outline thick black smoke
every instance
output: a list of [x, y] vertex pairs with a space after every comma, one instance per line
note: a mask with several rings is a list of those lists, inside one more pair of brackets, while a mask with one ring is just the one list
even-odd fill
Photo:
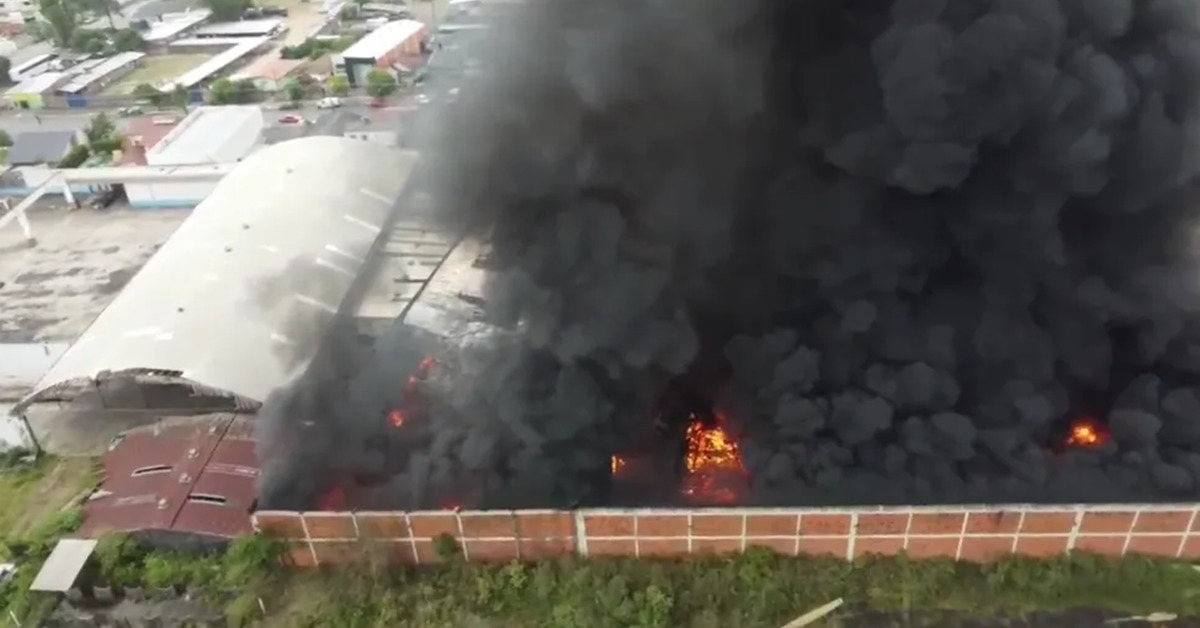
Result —
[[[1200, 141], [1200, 17], [1192, 0], [630, 0], [623, 2], [552, 0], [493, 41], [487, 75], [462, 92], [467, 104], [444, 112], [430, 160], [440, 212], [494, 228], [491, 262], [500, 269], [488, 290], [486, 310], [500, 329], [440, 343], [399, 327], [353, 377], [304, 384], [272, 401], [266, 420], [293, 426], [311, 420], [317, 432], [285, 466], [269, 458], [264, 504], [297, 507], [338, 472], [382, 475], [369, 497], [372, 506], [425, 507], [451, 497], [490, 507], [604, 502], [610, 455], [654, 441], [657, 409], [668, 384], [698, 390], [733, 423], [752, 483], [748, 503], [1193, 500], [1200, 492], [1200, 272], [1193, 234]], [[440, 356], [418, 429], [403, 437], [386, 435], [382, 418], [423, 354]], [[1086, 415], [1105, 424], [1113, 440], [1097, 450], [1062, 448], [1070, 422]]]

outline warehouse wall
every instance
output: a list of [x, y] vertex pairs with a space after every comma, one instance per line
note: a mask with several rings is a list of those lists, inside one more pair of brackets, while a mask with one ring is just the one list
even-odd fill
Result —
[[571, 511], [530, 510], [526, 511], [330, 512], [307, 513], [264, 511], [254, 514], [255, 529], [291, 543], [290, 559], [298, 566], [337, 564], [363, 555], [364, 549], [399, 562], [423, 564], [438, 561], [433, 540], [443, 534], [454, 536], [468, 560], [530, 560], [576, 553], [589, 556], [679, 556], [693, 554], [738, 552], [762, 546], [786, 555], [815, 554], [851, 559], [867, 554], [896, 554], [902, 551], [915, 558], [942, 557], [978, 561], [1011, 554], [1043, 557], [1081, 551], [1117, 556], [1128, 553], [1200, 559], [1200, 524], [1196, 505], [1010, 506], [939, 508], [644, 510], [606, 509]]

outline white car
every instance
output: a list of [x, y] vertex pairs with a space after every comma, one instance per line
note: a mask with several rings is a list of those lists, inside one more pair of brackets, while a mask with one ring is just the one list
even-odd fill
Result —
[[340, 99], [335, 97], [327, 97], [318, 101], [317, 106], [318, 109], [331, 109], [340, 107], [342, 103]]

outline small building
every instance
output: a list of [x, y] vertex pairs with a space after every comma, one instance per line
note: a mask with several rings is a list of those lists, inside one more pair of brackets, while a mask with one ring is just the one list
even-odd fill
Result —
[[[235, 163], [248, 155], [261, 141], [262, 130], [265, 124], [262, 110], [257, 106], [223, 106], [219, 107], [198, 107], [155, 143], [145, 149], [145, 161], [147, 166], [179, 166]], [[216, 184], [212, 182], [128, 183], [125, 189], [131, 208], [149, 208], [194, 207], [209, 195]], [[139, 147], [132, 145], [133, 150], [141, 151]]]
[[149, 22], [149, 29], [142, 36], [147, 45], [156, 48], [161, 48], [203, 23], [211, 16], [211, 11], [204, 9], [171, 14], [160, 15], [157, 20]]
[[210, 24], [196, 29], [191, 33], [191, 37], [203, 39], [208, 38], [236, 38], [269, 37], [281, 33], [284, 29], [284, 20], [280, 18], [266, 18], [262, 19], [244, 20], [233, 22], [225, 22]]
[[58, 55], [51, 52], [38, 55], [10, 69], [10, 77], [15, 81], [22, 81], [26, 79], [49, 70], [52, 63], [57, 59]]
[[69, 78], [64, 72], [45, 72], [26, 79], [6, 91], [4, 98], [8, 106], [18, 109], [28, 109], [33, 110], [45, 108], [45, 96], [52, 93], [56, 87]]
[[254, 82], [256, 88], [263, 91], [276, 91], [282, 88], [287, 78], [297, 72], [308, 60], [302, 59], [283, 59], [277, 51], [260, 56], [230, 78], [235, 81], [250, 80]]
[[251, 533], [250, 514], [254, 506], [259, 470], [253, 437], [253, 424], [246, 418], [228, 412], [193, 416], [162, 417], [154, 425], [132, 429], [122, 434], [104, 455], [105, 478], [103, 484], [84, 504], [85, 521], [79, 533], [92, 539], [114, 532], [132, 533], [160, 546], [216, 542]]
[[132, 51], [116, 54], [93, 66], [86, 72], [72, 78], [69, 82], [58, 89], [60, 93], [70, 96], [98, 90], [122, 78], [132, 72], [146, 56], [147, 53]]
[[333, 57], [334, 71], [346, 75], [351, 85], [361, 86], [366, 84], [366, 76], [373, 69], [377, 68], [391, 71], [393, 66], [400, 65], [405, 61], [422, 55], [428, 39], [428, 32], [424, 23], [414, 20], [399, 20], [384, 25], [367, 35], [340, 54]]
[[[75, 146], [84, 141], [82, 132], [67, 130], [51, 130], [49, 131], [31, 131], [16, 135], [7, 155], [7, 164], [9, 168], [9, 182], [3, 186], [6, 193], [23, 195], [43, 185], [52, 176], [57, 165]], [[61, 193], [60, 189], [51, 191]]]
[[156, 146], [178, 126], [180, 119], [170, 115], [136, 117], [127, 120], [121, 156], [118, 165], [127, 166], [144, 166], [149, 165], [147, 159], [148, 152]]

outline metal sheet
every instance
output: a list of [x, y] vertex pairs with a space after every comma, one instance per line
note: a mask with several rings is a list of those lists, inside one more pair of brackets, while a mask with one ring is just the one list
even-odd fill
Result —
[[250, 155], [224, 179], [45, 376], [16, 409], [37, 400], [39, 394], [61, 383], [91, 380], [102, 372], [153, 369], [177, 373], [178, 378], [259, 401], [307, 367], [357, 276], [403, 188], [417, 157], [389, 148], [342, 138], [315, 136], [271, 146]]
[[64, 539], [59, 541], [35, 578], [29, 590], [45, 592], [64, 592], [70, 589], [95, 548], [97, 541], [88, 539]]

